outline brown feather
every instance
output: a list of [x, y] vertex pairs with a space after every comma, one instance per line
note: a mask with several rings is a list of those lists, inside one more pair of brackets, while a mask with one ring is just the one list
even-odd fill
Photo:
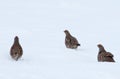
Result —
[[23, 54], [23, 50], [19, 42], [19, 38], [17, 36], [14, 38], [14, 42], [10, 50], [10, 54], [13, 59], [17, 61], [20, 57], [21, 59], [21, 57]]
[[80, 45], [75, 37], [74, 37], [70, 34], [68, 30], [65, 30], [64, 32], [66, 35], [65, 40], [65, 44], [67, 48], [76, 49], [79, 45], [80, 47]]
[[102, 45], [100, 44], [97, 45], [99, 49], [98, 56], [98, 61], [101, 62], [99, 61], [104, 62], [115, 62], [113, 58], [113, 54], [109, 52], [106, 52], [106, 51]]

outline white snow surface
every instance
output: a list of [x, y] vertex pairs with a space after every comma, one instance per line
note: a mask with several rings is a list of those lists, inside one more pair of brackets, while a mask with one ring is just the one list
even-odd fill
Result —
[[[119, 37], [120, 31], [120, 0], [0, 0], [0, 79], [120, 79], [120, 35]], [[10, 56], [9, 52], [14, 40], [14, 36], [18, 36], [22, 47], [24, 52], [22, 58], [18, 61], [14, 61]], [[99, 62], [97, 60], [98, 49], [96, 45], [100, 43], [104, 46], [106, 50], [114, 54], [115, 63]], [[64, 31], [65, 29], [69, 30], [72, 35], [77, 38], [81, 46], [77, 50], [67, 49], [64, 44], [65, 36]]]

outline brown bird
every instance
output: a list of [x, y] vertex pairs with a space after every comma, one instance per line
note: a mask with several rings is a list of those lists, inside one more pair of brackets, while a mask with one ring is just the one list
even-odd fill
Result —
[[74, 37], [70, 34], [68, 30], [65, 30], [64, 32], [66, 35], [65, 40], [65, 44], [67, 48], [76, 49], [79, 45], [80, 47], [80, 45], [75, 37]]
[[13, 59], [17, 61], [20, 57], [21, 59], [21, 57], [23, 54], [23, 50], [20, 44], [19, 43], [19, 39], [17, 35], [14, 39], [14, 42], [10, 50], [10, 54]]
[[101, 62], [115, 62], [113, 58], [114, 57], [112, 53], [108, 52], [106, 52], [106, 51], [102, 45], [100, 44], [97, 45], [99, 49], [98, 56], [98, 61]]

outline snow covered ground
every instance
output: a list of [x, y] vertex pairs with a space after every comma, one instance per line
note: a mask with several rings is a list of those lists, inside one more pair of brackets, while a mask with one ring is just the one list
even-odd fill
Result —
[[[120, 10], [119, 0], [76, 0], [30, 0], [0, 0], [0, 57], [0, 79], [120, 79], [120, 74], [119, 76], [120, 70], [120, 39], [119, 35], [120, 31], [119, 32], [120, 26]], [[9, 54], [10, 48], [13, 42], [15, 36], [19, 36], [20, 40], [20, 44], [23, 46], [24, 54], [20, 60], [16, 62], [16, 61], [12, 60]], [[113, 53], [116, 63], [109, 63], [105, 62], [103, 63], [97, 62], [97, 57], [98, 51], [97, 44], [102, 43], [106, 50]], [[77, 50], [67, 49], [64, 44], [65, 35], [63, 31], [66, 29], [69, 30], [71, 34], [77, 38], [81, 45]]]

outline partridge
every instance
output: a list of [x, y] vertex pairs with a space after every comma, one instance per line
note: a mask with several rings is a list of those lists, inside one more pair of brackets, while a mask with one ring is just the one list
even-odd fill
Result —
[[19, 39], [17, 35], [14, 39], [14, 42], [10, 50], [10, 54], [13, 59], [17, 61], [20, 57], [21, 59], [21, 57], [23, 54], [23, 50], [19, 42]]
[[66, 35], [65, 39], [65, 43], [66, 47], [72, 49], [76, 49], [79, 45], [80, 47], [80, 45], [75, 37], [74, 37], [70, 34], [68, 30], [65, 30], [64, 32]]
[[116, 61], [112, 58], [114, 57], [112, 53], [106, 51], [102, 45], [100, 44], [97, 45], [99, 49], [98, 56], [98, 62], [114, 62]]

